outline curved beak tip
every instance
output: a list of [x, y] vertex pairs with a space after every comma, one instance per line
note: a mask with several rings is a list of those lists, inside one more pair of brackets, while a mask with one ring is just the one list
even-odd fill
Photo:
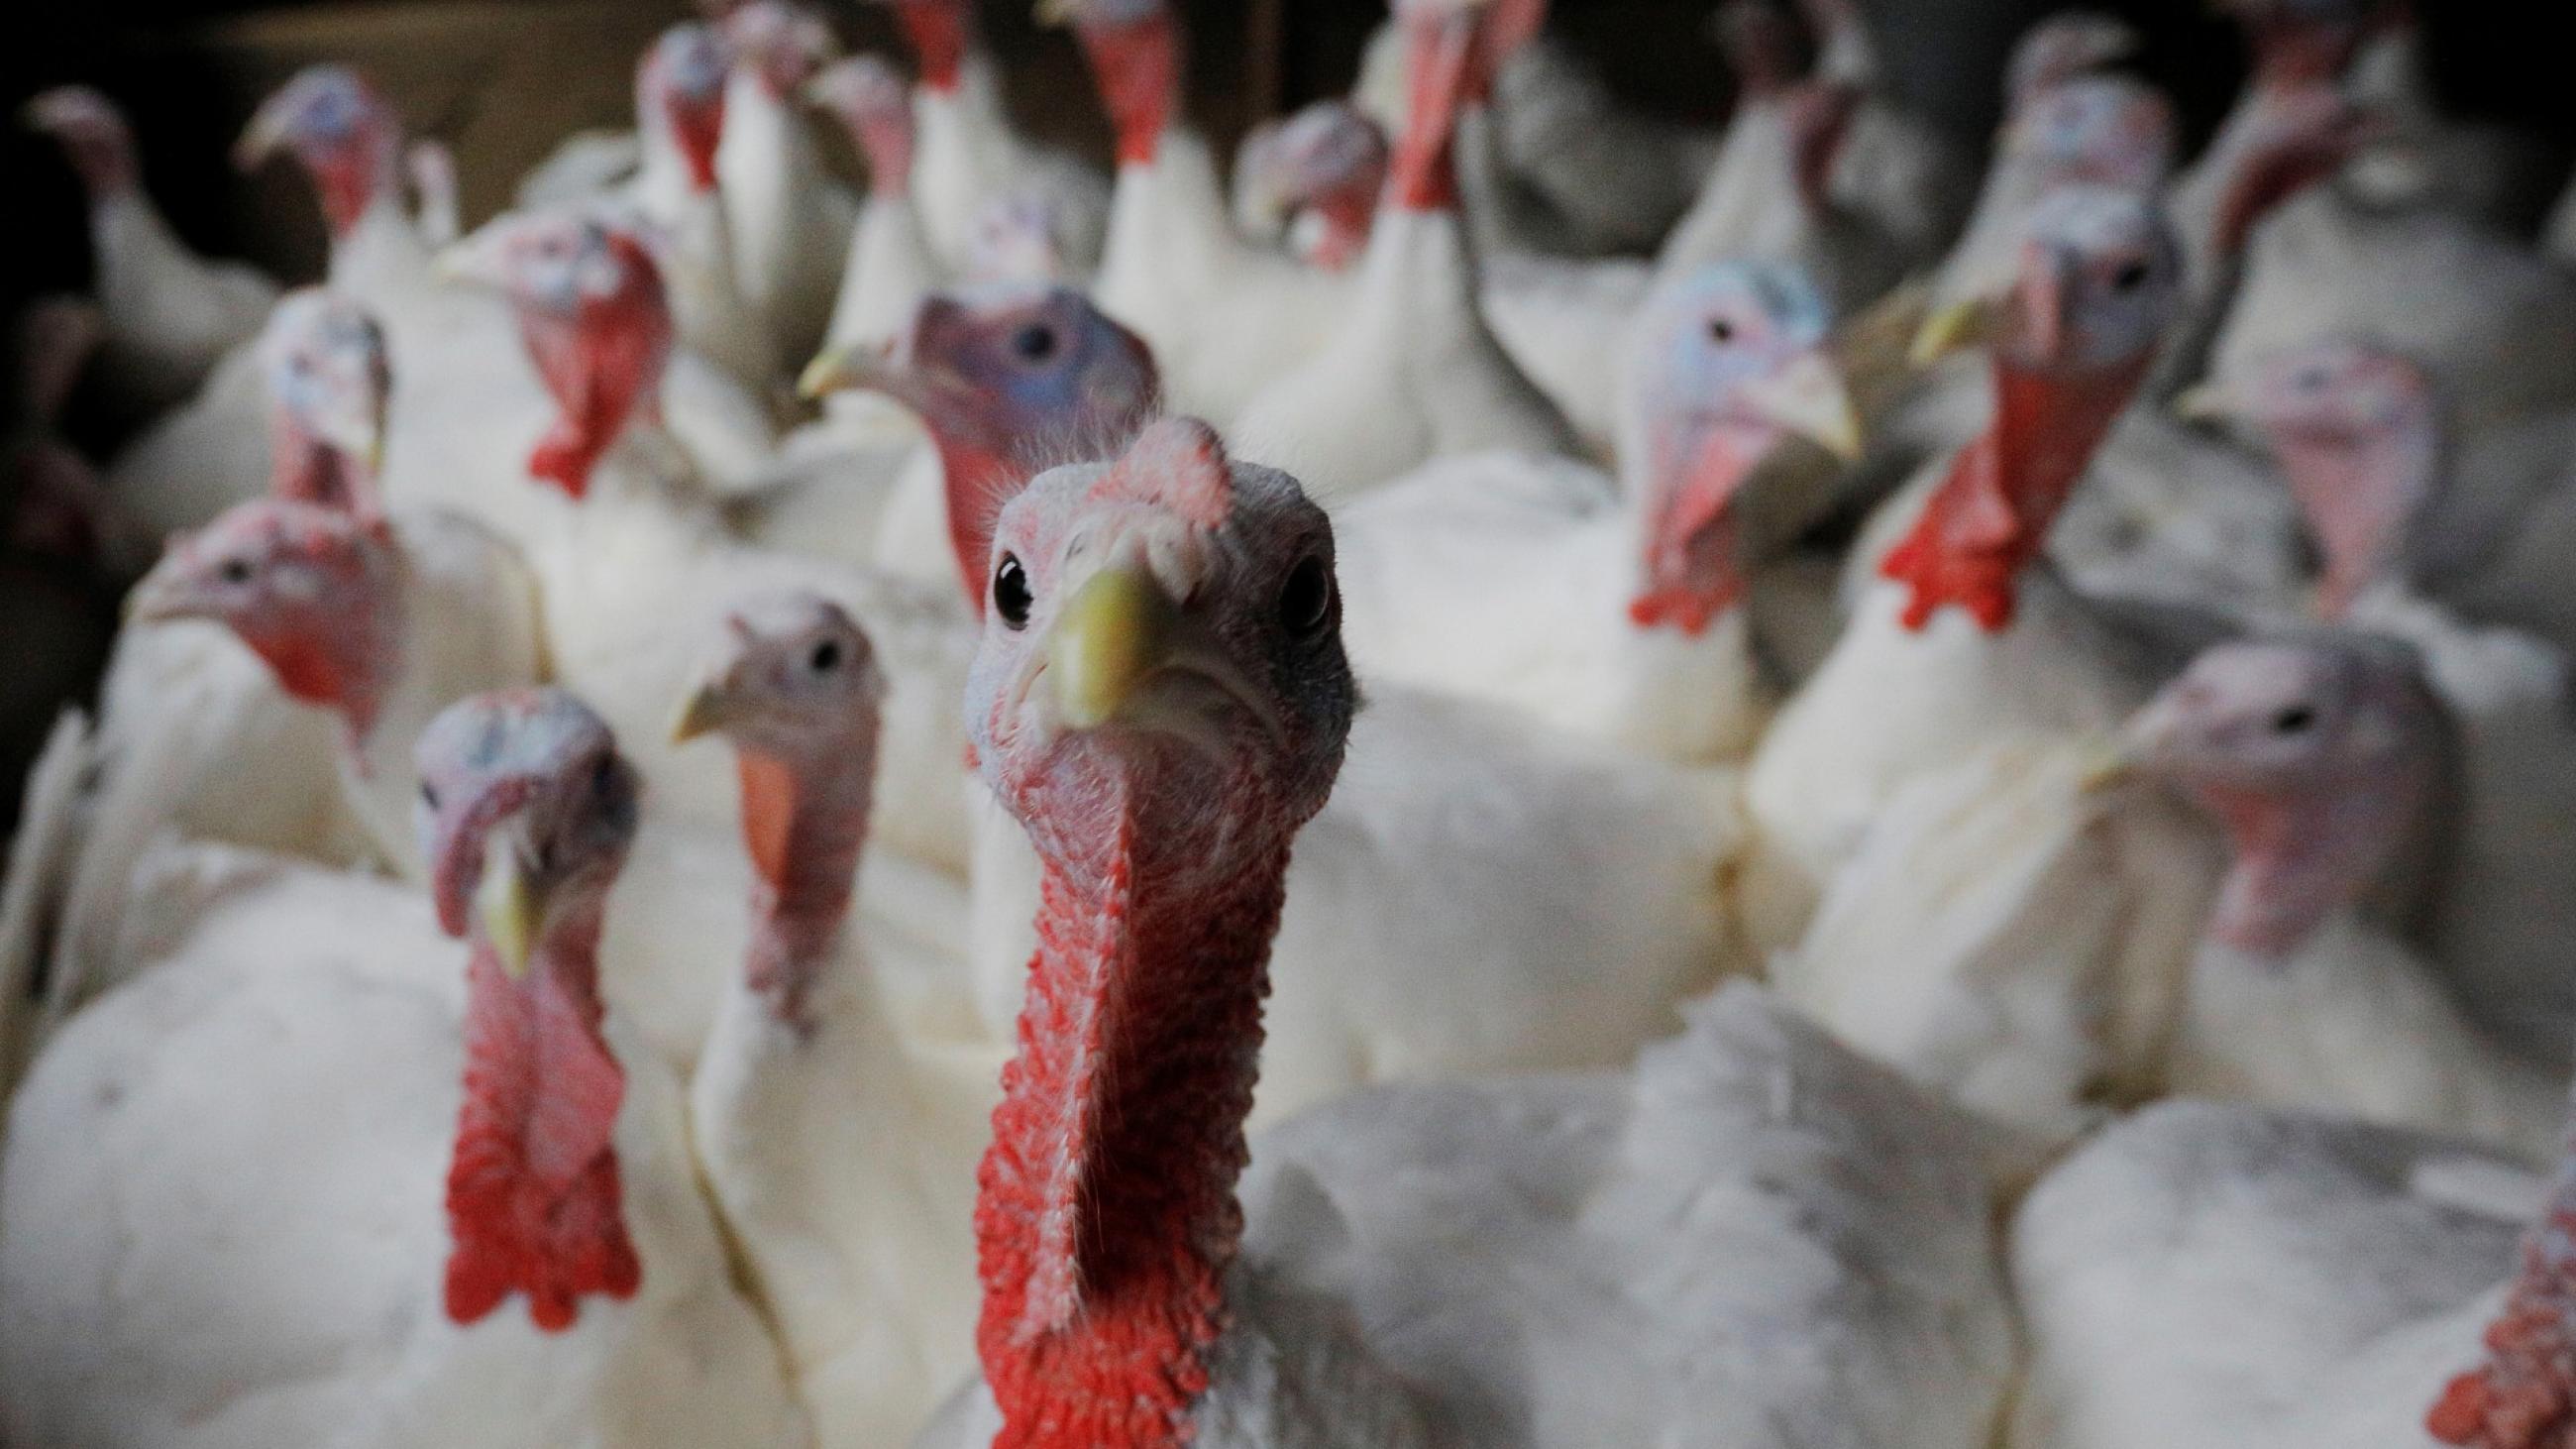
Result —
[[674, 714], [670, 728], [670, 740], [673, 745], [684, 745], [719, 731], [724, 725], [724, 704], [722, 692], [716, 684], [710, 682], [697, 687]]
[[2175, 414], [2186, 421], [2213, 424], [2224, 422], [2233, 415], [2229, 395], [2221, 385], [2214, 383], [2202, 383], [2188, 389], [2176, 398], [2172, 405]]
[[810, 401], [856, 386], [861, 376], [851, 349], [834, 348], [817, 355], [803, 370], [797, 379], [796, 390], [800, 398]]
[[1992, 306], [1982, 299], [1945, 304], [1935, 308], [1917, 331], [1908, 350], [1908, 361], [1917, 368], [1928, 367], [1959, 351], [1984, 342], [1990, 331]]
[[1864, 428], [1846, 385], [1833, 364], [1818, 354], [1798, 359], [1756, 397], [1759, 405], [1783, 428], [1818, 445], [1846, 464], [1859, 461], [1865, 449]]
[[513, 852], [503, 852], [498, 859], [489, 860], [475, 891], [475, 914], [503, 969], [513, 981], [525, 978], [544, 916], [544, 897], [522, 868]]
[[1066, 602], [1052, 626], [1046, 650], [1047, 671], [1060, 717], [1074, 729], [1094, 729], [1111, 722], [1125, 709], [1143, 681], [1166, 662], [1179, 612], [1159, 585], [1142, 571], [1111, 567], [1095, 574]]

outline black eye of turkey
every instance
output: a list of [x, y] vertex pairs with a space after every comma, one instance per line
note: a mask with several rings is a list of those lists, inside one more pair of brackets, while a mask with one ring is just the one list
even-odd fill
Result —
[[221, 578], [227, 583], [242, 584], [249, 582], [253, 575], [252, 565], [245, 559], [232, 559], [224, 562], [219, 569]]
[[2142, 260], [2134, 260], [2122, 266], [2113, 277], [2113, 288], [2122, 294], [2134, 292], [2148, 280], [2150, 273], [2149, 265]]
[[1713, 319], [1709, 325], [1708, 334], [1713, 341], [1721, 345], [1731, 343], [1736, 334], [1736, 328], [1730, 320], [1723, 318]]
[[1011, 341], [1012, 350], [1021, 360], [1034, 364], [1045, 363], [1056, 355], [1059, 343], [1055, 329], [1041, 324], [1032, 324], [1018, 329]]
[[612, 793], [617, 782], [618, 764], [615, 754], [602, 754], [596, 762], [591, 775], [591, 787], [595, 795], [606, 797]]
[[838, 668], [842, 659], [841, 644], [836, 640], [825, 640], [815, 646], [810, 657], [810, 666], [815, 673], [829, 673]]
[[1312, 635], [1323, 627], [1329, 617], [1333, 594], [1331, 578], [1321, 558], [1309, 557], [1294, 567], [1284, 584], [1280, 599], [1281, 618], [1289, 629], [1300, 636]]
[[1008, 627], [1016, 631], [1026, 626], [1033, 598], [1024, 569], [1014, 555], [1005, 554], [997, 568], [992, 587], [994, 609]]
[[2302, 733], [2313, 725], [2315, 718], [2314, 710], [2304, 705], [2294, 705], [2281, 710], [2273, 719], [2273, 727], [2276, 733], [2287, 735]]
[[435, 785], [429, 781], [423, 780], [420, 786], [420, 797], [425, 806], [434, 812], [439, 806], [439, 798]]

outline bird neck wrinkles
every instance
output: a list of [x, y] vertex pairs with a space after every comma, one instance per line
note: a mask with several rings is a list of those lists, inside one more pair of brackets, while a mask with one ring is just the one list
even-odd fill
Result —
[[876, 751], [873, 740], [834, 752], [823, 762], [794, 762], [747, 750], [738, 755], [743, 830], [754, 868], [751, 908], [753, 928], [744, 981], [782, 1022], [803, 1024], [814, 985], [836, 952], [864, 848]]
[[[1233, 875], [1212, 881], [1197, 862], [1157, 864], [1137, 846], [1151, 826], [1117, 785], [1092, 857], [1048, 856], [1018, 1055], [1005, 1072], [992, 1145], [980, 1171], [976, 1224], [984, 1299], [977, 1344], [1006, 1425], [996, 1445], [1174, 1446], [1186, 1440], [1189, 1412], [1209, 1385], [1209, 1356], [1227, 1324], [1222, 1282], [1238, 1248], [1243, 1220], [1233, 1190], [1247, 1156], [1243, 1130], [1255, 1080], [1270, 947], [1284, 894], [1286, 843], [1256, 848]], [[1187, 868], [1194, 881], [1182, 891], [1154, 875]]]

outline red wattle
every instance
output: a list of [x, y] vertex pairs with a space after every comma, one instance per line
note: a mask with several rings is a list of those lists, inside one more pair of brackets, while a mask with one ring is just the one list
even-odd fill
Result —
[[308, 169], [328, 226], [335, 240], [348, 237], [375, 202], [382, 170], [372, 141], [364, 134], [330, 154], [312, 161]]
[[717, 186], [716, 162], [725, 118], [725, 94], [720, 90], [706, 100], [674, 100], [667, 109], [673, 136], [687, 166], [693, 191], [703, 193]]
[[1082, 23], [1077, 30], [1117, 138], [1117, 159], [1120, 165], [1148, 165], [1157, 159], [1161, 139], [1174, 114], [1180, 74], [1180, 39], [1177, 24], [1167, 12], [1158, 12], [1128, 23]]
[[1408, 104], [1404, 127], [1392, 154], [1390, 172], [1396, 205], [1419, 213], [1456, 210], [1460, 199], [1455, 157], [1455, 141], [1460, 109], [1473, 85], [1478, 34], [1471, 17], [1453, 15], [1412, 25], [1407, 48]]
[[2576, 1204], [2571, 1204], [2571, 1185], [2562, 1173], [2546, 1216], [2525, 1238], [2522, 1269], [2500, 1313], [2484, 1334], [2487, 1363], [2452, 1380], [2425, 1418], [2426, 1430], [2441, 1443], [2477, 1449], [2563, 1449], [2576, 1435], [2576, 1273], [2576, 1251], [2568, 1247], [2576, 1230]]
[[968, 26], [964, 0], [899, 0], [894, 7], [896, 20], [913, 50], [922, 85], [935, 92], [950, 93], [959, 88], [964, 60], [968, 50]]
[[1155, 920], [1143, 920], [1128, 821], [1101, 880], [1078, 887], [1050, 860], [1016, 1058], [1005, 1071], [992, 1143], [981, 1166], [975, 1219], [984, 1302], [976, 1336], [987, 1379], [1005, 1419], [996, 1449], [1164, 1449], [1189, 1442], [1188, 1414], [1209, 1383], [1208, 1355], [1226, 1327], [1222, 1281], [1243, 1229], [1232, 1189], [1247, 1156], [1242, 1129], [1256, 1073], [1268, 947], [1283, 896], [1285, 854], [1241, 877], [1250, 885], [1234, 903], [1169, 903]]
[[1927, 503], [1912, 531], [1882, 558], [1878, 572], [1913, 589], [1900, 620], [1909, 630], [1921, 630], [1944, 605], [1962, 606], [1989, 634], [2006, 628], [2014, 617], [2018, 574], [2042, 550], [2049, 529], [2103, 437], [2134, 391], [2143, 363], [2072, 381], [2000, 362], [1995, 369], [1996, 407], [1993, 426], [1958, 454], [1948, 477]]
[[445, 1279], [445, 1311], [457, 1324], [475, 1323], [516, 1291], [528, 1295], [530, 1319], [542, 1330], [560, 1331], [574, 1324], [583, 1296], [629, 1299], [640, 1287], [641, 1267], [622, 1218], [619, 1166], [611, 1138], [624, 1087], [624, 1074], [600, 1035], [595, 982], [575, 979], [574, 951], [538, 960], [523, 980], [511, 981], [487, 944], [477, 942], [468, 970], [465, 1085], [445, 1199], [453, 1244]]

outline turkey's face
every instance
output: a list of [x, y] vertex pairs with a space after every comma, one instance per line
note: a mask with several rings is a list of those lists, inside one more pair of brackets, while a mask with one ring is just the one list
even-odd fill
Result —
[[2123, 76], [2086, 76], [2054, 86], [2016, 113], [2003, 138], [2004, 154], [2045, 183], [2085, 182], [2144, 192], [2160, 187], [2171, 171], [2176, 147], [2176, 122], [2170, 102], [2154, 88]]
[[724, 642], [675, 720], [674, 739], [682, 741], [721, 731], [745, 749], [780, 760], [822, 761], [855, 748], [859, 735], [870, 735], [885, 686], [868, 636], [837, 604], [802, 591], [743, 600], [728, 613]]
[[[1005, 508], [995, 537], [982, 643], [970, 676], [967, 718], [982, 773], [1047, 856], [1078, 872], [1100, 866], [1095, 850], [1122, 843], [1178, 890], [1223, 878], [1281, 842], [1324, 803], [1347, 737], [1358, 696], [1340, 640], [1330, 524], [1287, 476], [1228, 463], [1213, 432], [1191, 420], [1154, 425], [1115, 463], [1056, 469]], [[1152, 838], [1128, 841], [1102, 811], [1153, 822]]]
[[724, 125], [726, 82], [730, 59], [721, 37], [709, 26], [693, 23], [676, 26], [665, 32], [648, 52], [638, 72], [637, 101], [639, 115], [647, 118], [648, 135], [656, 119], [679, 152], [697, 189], [704, 190], [715, 185], [715, 160]]
[[2278, 446], [2307, 446], [2343, 450], [2375, 447], [2432, 426], [2435, 409], [2431, 381], [2419, 366], [2398, 354], [2362, 341], [2336, 340], [2275, 355], [2261, 363], [2251, 384], [2225, 399], [2223, 411], [2252, 425]]
[[66, 86], [42, 92], [27, 103], [24, 114], [28, 127], [52, 137], [62, 149], [93, 201], [128, 192], [140, 182], [130, 130], [121, 113], [103, 95], [84, 86]]
[[2411, 651], [2370, 641], [2323, 638], [2230, 644], [2206, 651], [2133, 720], [2128, 731], [2129, 751], [2141, 764], [2194, 792], [2284, 794], [2333, 788], [2390, 768], [2392, 760], [2421, 747], [2427, 704]]
[[1287, 238], [1292, 251], [1311, 264], [1337, 270], [1355, 261], [1366, 244], [1377, 201], [1389, 171], [1390, 153], [1384, 132], [1360, 110], [1344, 101], [1330, 100], [1312, 104], [1286, 120], [1249, 138], [1238, 171], [1238, 206], [1256, 233]]
[[1999, 350], [2021, 365], [2043, 372], [2096, 373], [2142, 362], [2156, 346], [2179, 304], [2182, 284], [2180, 254], [2155, 203], [2129, 193], [2093, 186], [2068, 186], [2053, 191], [2036, 207], [2025, 236], [2017, 278], [2003, 319]]
[[878, 56], [864, 55], [841, 60], [823, 70], [804, 90], [807, 100], [830, 113], [845, 128], [868, 163], [871, 187], [881, 194], [898, 194], [907, 187], [912, 161], [913, 127], [909, 89], [900, 74]]
[[818, 12], [780, 0], [752, 0], [729, 13], [724, 22], [724, 33], [739, 62], [750, 70], [769, 97], [783, 104], [791, 101], [816, 73], [838, 54], [838, 45], [828, 24]]
[[280, 149], [291, 151], [312, 177], [335, 235], [345, 235], [377, 200], [393, 175], [400, 138], [390, 112], [357, 73], [339, 65], [308, 67], [265, 101], [254, 114], [235, 150], [236, 163], [244, 170], [253, 169]]
[[299, 434], [335, 449], [372, 471], [380, 464], [386, 418], [392, 386], [390, 353], [380, 324], [357, 302], [313, 288], [293, 294], [279, 304], [261, 338], [260, 349], [272, 400]]
[[597, 911], [623, 863], [635, 829], [640, 781], [618, 752], [608, 727], [586, 706], [560, 689], [525, 689], [491, 693], [462, 701], [440, 714], [423, 734], [415, 755], [421, 783], [417, 814], [440, 922], [452, 936], [475, 936], [491, 944], [512, 976], [525, 975], [532, 948], [567, 918]]

